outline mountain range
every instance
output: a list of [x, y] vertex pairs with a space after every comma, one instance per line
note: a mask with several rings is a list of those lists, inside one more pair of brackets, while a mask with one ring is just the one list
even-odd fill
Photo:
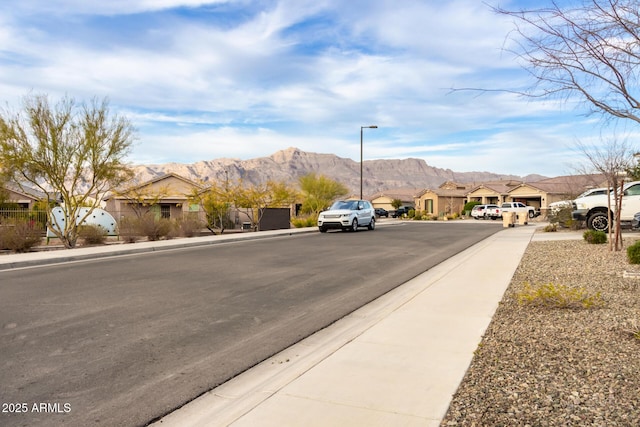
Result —
[[[330, 154], [307, 152], [291, 147], [268, 156], [246, 160], [223, 158], [189, 164], [173, 163], [150, 165], [139, 165], [134, 167], [137, 178], [140, 182], [151, 180], [168, 173], [173, 173], [196, 182], [235, 181], [242, 179], [244, 183], [259, 184], [271, 180], [282, 181], [292, 184], [297, 183], [298, 178], [312, 172], [324, 175], [345, 185], [352, 194], [360, 194], [360, 162]], [[403, 188], [436, 188], [446, 181], [454, 181], [460, 183], [476, 183], [500, 180], [514, 180], [532, 182], [546, 178], [540, 175], [529, 175], [524, 177], [486, 172], [458, 172], [429, 165], [421, 158], [367, 160], [363, 162], [363, 191], [365, 195], [373, 195], [384, 191]]]

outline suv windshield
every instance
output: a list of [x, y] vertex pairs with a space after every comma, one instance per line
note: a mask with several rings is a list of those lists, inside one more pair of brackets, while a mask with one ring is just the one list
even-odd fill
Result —
[[358, 205], [358, 201], [353, 200], [351, 201], [338, 201], [333, 204], [330, 209], [331, 210], [357, 210]]

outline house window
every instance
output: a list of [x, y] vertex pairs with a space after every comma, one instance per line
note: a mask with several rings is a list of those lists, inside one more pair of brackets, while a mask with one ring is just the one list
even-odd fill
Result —
[[170, 205], [166, 204], [161, 204], [160, 207], [160, 214], [161, 218], [169, 219], [170, 217]]

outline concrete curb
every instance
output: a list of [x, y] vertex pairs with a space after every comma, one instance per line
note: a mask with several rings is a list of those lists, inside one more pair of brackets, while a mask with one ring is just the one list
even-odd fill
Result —
[[289, 236], [306, 233], [319, 232], [316, 227], [279, 230], [198, 237], [127, 244], [86, 247], [40, 252], [33, 252], [21, 254], [0, 255], [0, 270], [4, 270], [77, 261], [82, 261], [100, 258], [120, 256], [179, 249], [238, 242], [248, 240], [255, 240]]

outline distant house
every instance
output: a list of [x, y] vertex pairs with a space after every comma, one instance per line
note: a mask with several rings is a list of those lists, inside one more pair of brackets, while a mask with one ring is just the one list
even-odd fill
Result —
[[193, 192], [203, 190], [202, 186], [192, 181], [173, 173], [169, 173], [134, 186], [116, 191], [104, 198], [105, 203], [105, 210], [112, 214], [116, 219], [128, 216], [139, 216], [152, 211], [157, 217], [166, 218], [180, 218], [186, 213], [199, 213], [200, 209], [199, 205], [189, 203], [190, 197]]
[[[534, 182], [527, 185], [531, 188], [528, 193], [524, 188], [513, 191], [513, 195], [517, 197], [520, 195], [536, 198], [534, 191], [538, 192], [540, 199], [539, 201], [541, 210], [545, 211], [550, 203], [565, 200], [569, 200], [573, 199], [588, 189], [607, 187], [607, 182], [605, 176], [598, 174], [593, 174], [589, 175], [580, 175], [562, 176]], [[538, 202], [537, 197], [534, 202]]]
[[7, 183], [0, 190], [4, 193], [3, 195], [6, 203], [12, 204], [20, 209], [25, 209], [32, 210], [37, 202], [41, 200], [46, 200], [46, 195], [41, 191], [34, 189], [25, 187], [21, 189], [18, 185]]
[[387, 210], [395, 210], [392, 204], [393, 200], [400, 200], [404, 206], [415, 206], [415, 196], [422, 190], [414, 188], [403, 188], [399, 189], [391, 189], [374, 195], [369, 198], [374, 208], [383, 208]]
[[509, 180], [504, 180], [500, 181], [491, 181], [478, 184], [467, 193], [467, 202], [476, 201], [485, 204], [497, 204], [499, 205], [507, 200], [510, 191], [523, 183], [519, 181]]
[[594, 174], [592, 175], [579, 175], [563, 176], [532, 182], [520, 182], [512, 180], [489, 182], [479, 184], [467, 193], [467, 201], [477, 201], [484, 204], [500, 204], [504, 202], [521, 202], [545, 212], [549, 204], [561, 200], [571, 200], [581, 193], [590, 188], [606, 187], [606, 180], [602, 175]]
[[467, 185], [457, 183], [450, 181], [446, 181], [435, 189], [425, 189], [416, 194], [414, 200], [415, 209], [423, 211], [427, 214], [439, 216], [462, 212], [467, 196], [469, 189]]

